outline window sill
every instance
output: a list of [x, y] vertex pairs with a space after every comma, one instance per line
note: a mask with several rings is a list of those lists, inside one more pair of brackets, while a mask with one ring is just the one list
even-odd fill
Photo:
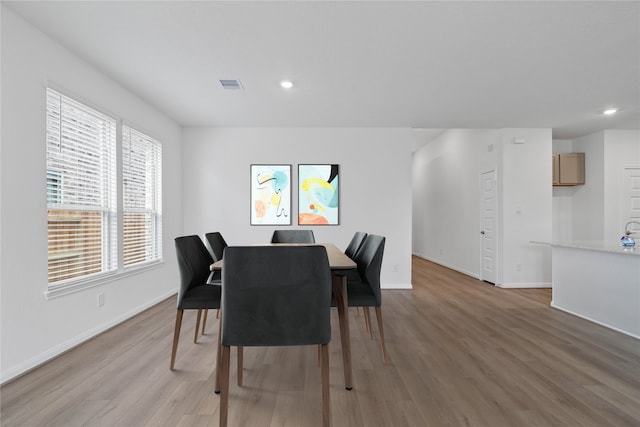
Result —
[[138, 266], [128, 267], [116, 272], [105, 273], [90, 279], [82, 280], [67, 284], [55, 286], [54, 288], [48, 289], [43, 293], [46, 299], [49, 300], [57, 298], [79, 292], [108, 283], [158, 268], [164, 264], [164, 260], [160, 260]]

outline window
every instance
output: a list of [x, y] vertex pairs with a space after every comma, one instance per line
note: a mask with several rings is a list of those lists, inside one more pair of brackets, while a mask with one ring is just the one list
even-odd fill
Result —
[[124, 266], [130, 266], [160, 259], [162, 255], [161, 234], [162, 230], [161, 199], [161, 146], [159, 142], [127, 126], [123, 126], [122, 136], [123, 200], [123, 226]]
[[47, 120], [46, 124], [47, 168], [48, 248], [48, 281], [50, 285], [81, 277], [112, 271], [116, 268], [117, 249], [116, 242], [116, 121], [109, 117], [58, 93], [47, 89]]
[[[86, 286], [94, 279], [162, 259], [161, 172], [161, 143], [127, 126], [122, 126], [122, 136], [118, 138], [118, 121], [47, 87], [46, 131], [47, 171], [46, 176], [48, 224], [48, 292]], [[122, 176], [122, 192], [119, 198], [118, 176]], [[121, 160], [116, 154], [120, 143], [122, 148]]]

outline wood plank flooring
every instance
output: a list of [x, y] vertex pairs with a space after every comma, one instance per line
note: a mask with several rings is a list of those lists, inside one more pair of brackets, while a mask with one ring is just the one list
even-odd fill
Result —
[[[344, 387], [337, 314], [332, 312], [333, 338], [330, 348], [331, 411], [333, 426], [640, 426], [640, 341], [551, 308], [549, 289], [503, 290], [419, 258], [413, 258], [413, 290], [383, 290], [383, 317], [390, 363], [384, 366], [374, 321], [374, 341], [366, 333], [363, 320], [352, 308], [351, 319], [354, 389], [348, 392]], [[33, 371], [1, 387], [1, 426], [218, 426], [219, 397], [213, 393], [217, 332], [216, 316], [209, 316], [207, 334], [193, 345], [194, 312], [185, 311], [175, 371], [168, 370], [175, 313], [175, 298], [171, 298]], [[321, 424], [321, 388], [316, 346], [279, 348], [245, 348], [244, 388], [235, 384], [235, 350], [232, 350], [229, 426], [312, 426]]]

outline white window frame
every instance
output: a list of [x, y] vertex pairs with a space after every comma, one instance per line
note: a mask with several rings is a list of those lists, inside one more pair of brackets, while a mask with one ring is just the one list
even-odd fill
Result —
[[[150, 248], [154, 255], [142, 262], [137, 263], [124, 267], [123, 217], [124, 213], [123, 152], [123, 123], [121, 119], [79, 99], [75, 96], [68, 96], [64, 91], [47, 84], [45, 99], [49, 99], [50, 93], [74, 104], [79, 108], [85, 108], [116, 122], [114, 155], [115, 177], [111, 180], [113, 187], [110, 194], [114, 199], [113, 206], [109, 206], [107, 217], [102, 221], [113, 225], [102, 232], [103, 262], [108, 267], [99, 272], [49, 283], [49, 278], [44, 295], [46, 299], [55, 298], [113, 281], [157, 267], [164, 262], [162, 256], [162, 144], [157, 140], [138, 131], [158, 146], [157, 169], [152, 181], [154, 190], [153, 203], [145, 212], [152, 216], [154, 243]], [[63, 203], [64, 172], [54, 165], [49, 164], [49, 152], [52, 134], [60, 131], [60, 135], [53, 135], [53, 139], [61, 139], [62, 127], [56, 128], [50, 126], [50, 107], [47, 103], [46, 111], [47, 119], [46, 133], [47, 137], [47, 189], [46, 194], [47, 210], [73, 208]], [[106, 210], [89, 206], [86, 210]]]
[[[162, 147], [160, 142], [146, 134], [141, 132], [130, 126], [123, 124], [121, 133], [122, 137], [122, 160], [123, 236], [123, 259], [122, 264], [126, 270], [146, 264], [156, 262], [162, 259]], [[132, 239], [126, 235], [128, 224], [126, 215], [141, 215], [145, 218], [143, 228], [136, 228], [137, 232], [145, 235], [140, 239]]]

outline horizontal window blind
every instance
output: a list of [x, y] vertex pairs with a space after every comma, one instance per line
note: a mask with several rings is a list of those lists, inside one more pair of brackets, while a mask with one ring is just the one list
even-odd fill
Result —
[[162, 218], [161, 181], [162, 147], [158, 141], [128, 126], [123, 126], [122, 131], [123, 210], [123, 262], [125, 267], [157, 260], [162, 259]]
[[116, 163], [116, 120], [48, 88], [46, 94], [47, 99], [46, 120], [48, 237], [48, 280], [50, 288], [87, 276], [115, 270], [117, 266]]

